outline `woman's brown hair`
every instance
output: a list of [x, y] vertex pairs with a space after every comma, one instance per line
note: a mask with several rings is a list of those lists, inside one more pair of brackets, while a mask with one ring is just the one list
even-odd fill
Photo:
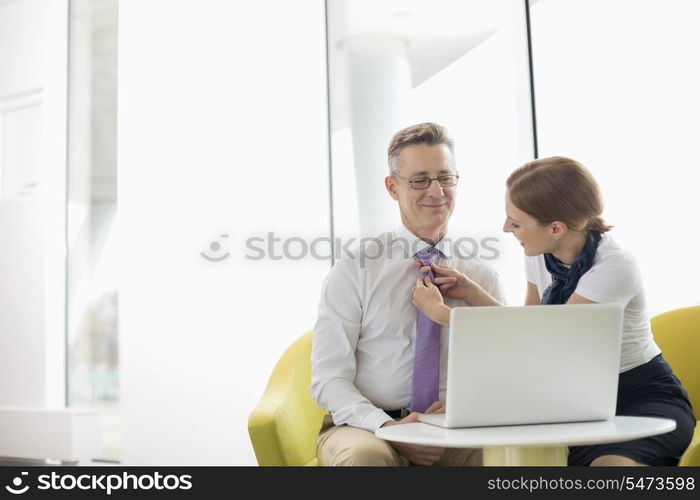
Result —
[[556, 221], [564, 222], [570, 229], [578, 231], [594, 231], [602, 233], [609, 231], [612, 227], [601, 218], [603, 203], [597, 182], [584, 166], [572, 159], [560, 156], [555, 156], [535, 160], [525, 164], [514, 171], [509, 177], [506, 183], [510, 200], [517, 208], [530, 215], [543, 225]]

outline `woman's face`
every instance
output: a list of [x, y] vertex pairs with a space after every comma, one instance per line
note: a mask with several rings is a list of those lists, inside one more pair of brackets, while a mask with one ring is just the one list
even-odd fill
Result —
[[539, 224], [537, 220], [513, 205], [507, 192], [506, 194], [506, 219], [503, 228], [505, 232], [512, 233], [524, 248], [525, 255], [529, 256], [533, 256], [545, 253], [551, 253], [556, 243], [552, 233], [552, 228], [548, 225], [544, 226]]

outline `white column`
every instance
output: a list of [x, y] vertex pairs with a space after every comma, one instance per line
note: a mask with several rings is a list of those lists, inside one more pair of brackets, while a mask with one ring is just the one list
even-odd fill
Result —
[[348, 57], [351, 122], [361, 237], [370, 237], [385, 231], [395, 223], [396, 207], [384, 187], [383, 178], [388, 175], [387, 148], [392, 135], [402, 126], [402, 113], [407, 95], [411, 88], [410, 66], [407, 54], [407, 40], [391, 35], [356, 35], [341, 41], [341, 47]]
[[[0, 248], [0, 377], [4, 381], [0, 389], [0, 406], [61, 407], [65, 398], [64, 316], [65, 222], [65, 142], [66, 134], [67, 0], [22, 0], [13, 2], [0, 2], [0, 124], [0, 176], [6, 181], [0, 194], [0, 230], [3, 243]], [[14, 431], [6, 428], [2, 430], [7, 435]]]

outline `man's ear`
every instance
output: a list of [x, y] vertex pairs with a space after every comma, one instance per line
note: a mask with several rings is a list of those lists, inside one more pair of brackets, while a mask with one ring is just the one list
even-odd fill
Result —
[[388, 176], [386, 177], [385, 178], [385, 186], [390, 195], [394, 200], [398, 200], [399, 198], [398, 194], [396, 190], [396, 179], [392, 176]]
[[564, 223], [560, 221], [554, 221], [551, 225], [551, 234], [554, 239], [558, 240], [564, 236], [568, 231], [568, 226]]

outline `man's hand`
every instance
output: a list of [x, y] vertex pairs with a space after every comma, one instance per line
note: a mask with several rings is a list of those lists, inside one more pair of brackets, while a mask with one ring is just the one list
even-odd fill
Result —
[[[406, 458], [413, 464], [425, 466], [430, 466], [439, 461], [444, 453], [444, 448], [428, 446], [415, 445], [389, 441], [390, 445], [402, 456]], [[392, 420], [385, 423], [383, 427], [391, 425], [398, 425], [408, 423], [418, 422], [418, 413], [412, 412], [407, 416], [399, 420]]]
[[446, 409], [446, 404], [445, 400], [440, 400], [435, 402], [428, 407], [425, 412], [427, 414], [436, 413], [445, 413]]

